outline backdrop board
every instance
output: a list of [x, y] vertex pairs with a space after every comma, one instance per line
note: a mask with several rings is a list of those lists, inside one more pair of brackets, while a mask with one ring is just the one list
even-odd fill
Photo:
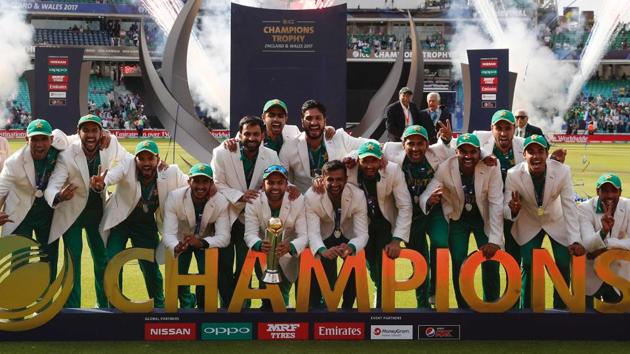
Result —
[[[76, 125], [81, 115], [87, 111], [87, 80], [81, 78], [83, 70], [88, 79], [89, 71], [82, 65], [84, 52], [83, 48], [67, 48], [59, 47], [55, 48], [43, 47], [37, 47], [35, 54], [35, 69], [34, 82], [28, 83], [35, 86], [34, 97], [32, 97], [34, 118], [39, 118], [48, 120], [54, 128], [59, 129], [72, 134], [76, 132]], [[83, 103], [85, 109], [81, 109]], [[86, 87], [82, 90], [82, 85]]]
[[230, 127], [233, 134], [238, 128], [238, 121], [245, 115], [261, 115], [264, 103], [270, 98], [280, 98], [288, 104], [289, 124], [298, 124], [300, 117], [300, 107], [305, 100], [312, 98], [323, 102], [327, 108], [328, 125], [332, 125], [337, 128], [345, 127], [346, 113], [346, 4], [317, 10], [276, 10], [248, 7], [232, 3], [231, 10], [231, 66]]
[[504, 109], [511, 110], [511, 97], [508, 49], [491, 49], [487, 50], [467, 50], [469, 69], [469, 80], [468, 84], [470, 89], [469, 108], [469, 116], [468, 125], [464, 124], [467, 132], [471, 132], [475, 130], [489, 130], [492, 115], [499, 109]]

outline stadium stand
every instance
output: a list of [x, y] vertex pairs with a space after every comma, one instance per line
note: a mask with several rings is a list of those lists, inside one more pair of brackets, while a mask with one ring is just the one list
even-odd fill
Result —
[[76, 46], [106, 46], [110, 45], [110, 37], [106, 31], [93, 31], [83, 32], [71, 30], [47, 29], [36, 29], [34, 41], [35, 45], [46, 44], [73, 45]]

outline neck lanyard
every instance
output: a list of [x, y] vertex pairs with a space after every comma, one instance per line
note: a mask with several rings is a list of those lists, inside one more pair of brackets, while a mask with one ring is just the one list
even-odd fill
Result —
[[[253, 176], [253, 173], [254, 171], [257, 158], [252, 162], [252, 166], [246, 176], [246, 183], [250, 184]], [[251, 162], [247, 156], [244, 151], [244, 147], [241, 144], [241, 156], [249, 162]]]
[[537, 206], [537, 215], [540, 216], [544, 215], [545, 210], [543, 206], [544, 193], [546, 176], [546, 170], [541, 177], [536, 177], [532, 176], [532, 179], [536, 179], [537, 181], [542, 180], [542, 188], [540, 188], [540, 194], [537, 187], [536, 189], [536, 185], [534, 185], [534, 189]]
[[371, 219], [375, 216], [377, 207], [377, 201], [375, 196], [371, 195], [368, 191], [368, 190], [367, 186], [365, 182], [365, 178], [361, 175], [361, 186], [365, 196], [367, 203], [368, 211], [368, 215]]
[[142, 208], [145, 214], [149, 212], [149, 205], [153, 195], [155, 189], [157, 185], [157, 181], [154, 177], [149, 183], [150, 188], [145, 188], [145, 187], [142, 182], [143, 181], [140, 181], [141, 187], [141, 192]]
[[315, 159], [313, 155], [313, 149], [310, 148], [310, 146], [308, 147], [309, 161], [310, 167], [311, 169], [310, 174], [313, 178], [317, 177], [321, 174], [320, 165], [322, 164], [323, 156], [322, 149], [324, 143], [322, 139], [319, 146], [318, 151], [317, 163], [315, 163]]
[[460, 173], [464, 195], [465, 207], [466, 211], [470, 212], [473, 208], [473, 203], [475, 203], [474, 177], [474, 173], [470, 178], [468, 183], [464, 182], [464, 175], [461, 171]]
[[[201, 221], [203, 214], [203, 212], [204, 208], [201, 208], [201, 210], [198, 214], [195, 210], [196, 218], [195, 223], [195, 227], [194, 234], [198, 236], [199, 236], [200, 229], [201, 225]], [[205, 208], [205, 205], [204, 206]]]
[[335, 208], [334, 225], [335, 225], [334, 230], [334, 236], [337, 238], [341, 237], [342, 233], [340, 228], [341, 216], [341, 208]]

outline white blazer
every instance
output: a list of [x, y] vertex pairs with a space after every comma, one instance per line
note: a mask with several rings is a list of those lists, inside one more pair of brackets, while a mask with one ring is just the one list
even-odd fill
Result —
[[[484, 152], [484, 156], [488, 156], [493, 154], [493, 150], [495, 145], [495, 140], [493, 135], [491, 131], [475, 131], [472, 133], [477, 136], [480, 142], [480, 147]], [[524, 161], [524, 146], [523, 148], [524, 139], [515, 135], [512, 140], [512, 147], [514, 158], [515, 165], [520, 163]]]
[[[284, 227], [284, 233], [283, 238], [290, 241], [293, 245], [297, 253], [294, 257], [288, 253], [283, 256], [279, 259], [279, 263], [285, 275], [291, 282], [295, 282], [297, 278], [299, 270], [299, 255], [308, 244], [308, 238], [305, 212], [304, 197], [300, 196], [293, 201], [289, 200], [288, 193], [285, 193], [279, 215]], [[244, 240], [249, 248], [253, 247], [255, 243], [266, 238], [266, 231], [270, 217], [271, 219], [271, 211], [267, 197], [265, 193], [261, 192], [260, 196], [254, 200], [251, 204], [248, 203], [245, 209], [245, 227]]]
[[[164, 210], [163, 237], [156, 253], [156, 258], [159, 263], [164, 263], [165, 249], [172, 255], [174, 255], [174, 250], [178, 243], [183, 239], [183, 235], [194, 233], [196, 225], [196, 218], [194, 206], [191, 195], [190, 187], [186, 186], [172, 191], [168, 195]], [[221, 193], [217, 193], [207, 201], [204, 207], [198, 236], [202, 238], [208, 243], [210, 248], [222, 248], [228, 246], [231, 236], [231, 220], [228, 201]]]
[[[613, 217], [615, 222], [611, 231], [603, 241], [600, 236], [601, 226], [601, 218], [603, 214], [596, 214], [596, 209], [598, 201], [598, 197], [594, 197], [578, 205], [578, 209], [580, 224], [580, 229], [584, 246], [589, 253], [603, 248], [610, 249], [619, 249], [630, 250], [630, 199], [621, 197], [619, 201]], [[592, 295], [602, 286], [602, 280], [597, 277], [593, 268], [594, 260], [587, 259], [586, 276], [586, 291], [587, 295]], [[628, 262], [616, 261], [612, 263], [611, 267], [618, 275], [630, 280], [630, 265]]]
[[7, 139], [3, 137], [0, 137], [0, 171], [1, 171], [3, 167], [5, 162], [9, 156], [10, 154], [10, 147]]
[[[106, 203], [99, 229], [104, 242], [106, 245], [109, 237], [110, 230], [124, 221], [132, 213], [141, 197], [141, 189], [140, 182], [137, 177], [137, 170], [134, 156], [129, 155], [107, 173], [105, 180], [106, 186], [117, 185], [116, 189]], [[164, 208], [168, 193], [171, 191], [188, 185], [188, 177], [179, 169], [177, 165], [171, 165], [164, 171], [157, 173], [157, 185], [159, 205], [155, 215], [159, 230], [162, 230], [162, 225], [164, 213]]]
[[220, 145], [213, 150], [213, 157], [211, 163], [214, 176], [214, 181], [218, 189], [227, 199], [231, 204], [232, 211], [235, 215], [239, 215], [238, 219], [243, 223], [245, 222], [244, 217], [240, 215], [245, 207], [246, 202], [238, 202], [242, 195], [248, 190], [259, 190], [262, 185], [262, 176], [265, 169], [271, 165], [280, 164], [278, 156], [274, 150], [265, 147], [261, 144], [259, 148], [258, 157], [254, 169], [250, 185], [247, 185], [240, 152], [240, 143], [235, 152], [231, 152]]
[[[408, 190], [405, 178], [403, 174], [400, 166], [393, 162], [388, 162], [386, 168], [379, 170], [380, 179], [376, 184], [378, 202], [380, 211], [388, 222], [392, 225], [392, 236], [400, 239], [405, 242], [409, 242], [409, 237], [413, 211], [411, 197]], [[358, 187], [358, 165], [355, 168], [348, 170], [348, 181]]]
[[[437, 170], [438, 165], [449, 157], [455, 155], [455, 149], [451, 148], [450, 146], [443, 143], [442, 139], [438, 139], [438, 142], [429, 146], [425, 154], [425, 158], [434, 170]], [[402, 142], [388, 142], [384, 144], [383, 151], [383, 156], [388, 160], [402, 166], [405, 159], [406, 155]]]
[[[283, 145], [279, 157], [283, 165], [290, 172], [289, 181], [293, 184], [304, 194], [312, 185], [312, 178], [310, 174], [310, 165], [308, 149], [308, 144], [306, 140], [306, 133], [302, 132], [298, 137]], [[360, 145], [369, 139], [352, 137], [342, 129], [338, 129], [332, 139], [328, 140], [324, 138], [324, 142], [329, 161], [342, 159], [351, 152], [358, 149]]]
[[[501, 175], [499, 166], [487, 166], [480, 160], [475, 167], [474, 176], [475, 199], [484, 223], [484, 230], [489, 242], [503, 247], [504, 243], [502, 210], [503, 206], [502, 183]], [[420, 206], [424, 213], [428, 215], [427, 202], [431, 195], [441, 185], [443, 189], [442, 200], [442, 207], [444, 215], [447, 221], [460, 219], [465, 203], [465, 199], [459, 167], [459, 162], [457, 156], [453, 156], [439, 165], [434, 177], [420, 197]]]
[[[368, 221], [366, 201], [363, 191], [351, 184], [347, 183], [344, 188], [341, 199], [341, 214], [340, 227], [343, 234], [355, 248], [357, 253], [364, 248], [369, 238], [368, 231]], [[335, 213], [332, 202], [326, 193], [322, 194], [317, 193], [310, 188], [305, 195], [306, 205], [306, 217], [308, 228], [309, 246], [314, 254], [321, 248], [325, 246], [323, 241], [332, 235], [335, 225], [334, 219]]]
[[[504, 218], [514, 221], [511, 232], [515, 240], [519, 245], [523, 245], [536, 236], [541, 229], [545, 230], [548, 235], [563, 246], [567, 246], [574, 243], [581, 243], [577, 207], [575, 201], [570, 168], [557, 161], [548, 159], [543, 199], [544, 216], [537, 216], [537, 205], [534, 187], [526, 161], [516, 165], [508, 171], [505, 183], [504, 206]], [[520, 196], [521, 208], [516, 217], [512, 218], [509, 206], [512, 191], [518, 192]]]
[[[44, 194], [46, 200], [55, 210], [53, 217], [49, 239], [49, 243], [53, 242], [63, 235], [76, 220], [86, 206], [90, 188], [90, 179], [86, 156], [83, 151], [80, 142], [69, 145], [67, 149], [60, 153], [58, 159], [56, 166], [49, 180], [49, 182]], [[129, 154], [119, 142], [115, 136], [111, 136], [111, 141], [107, 149], [99, 151], [101, 165], [103, 169], [110, 169], [115, 162], [120, 162]], [[67, 183], [71, 183], [78, 187], [74, 193], [74, 197], [70, 200], [64, 201], [53, 207], [53, 202], [55, 197]], [[105, 206], [107, 191], [103, 190], [102, 194], [103, 206]], [[94, 220], [95, 224], [101, 220]]]

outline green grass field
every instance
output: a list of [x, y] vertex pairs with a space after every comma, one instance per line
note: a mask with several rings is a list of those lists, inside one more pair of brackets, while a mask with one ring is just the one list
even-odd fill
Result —
[[[601, 174], [614, 171], [619, 174], [622, 180], [630, 182], [630, 168], [627, 164], [627, 157], [630, 152], [630, 145], [620, 144], [603, 144], [586, 146], [578, 144], [562, 144], [553, 148], [564, 148], [568, 150], [567, 162], [572, 168], [575, 192], [583, 197], [595, 195], [595, 181]], [[131, 299], [138, 300], [146, 299], [146, 291], [140, 270], [136, 261], [131, 261], [124, 269], [124, 294]], [[82, 259], [82, 307], [95, 307], [94, 280], [90, 252], [85, 241]], [[189, 168], [184, 159], [190, 163], [198, 162], [180, 147], [169, 143], [168, 139], [157, 139], [162, 158], [170, 164], [177, 163], [181, 169], [185, 171]], [[396, 303], [398, 308], [408, 308], [415, 307], [415, 300], [413, 291], [397, 292]], [[397, 278], [401, 280], [407, 278], [411, 273], [411, 266], [409, 262], [401, 259], [398, 263]], [[137, 139], [124, 139], [120, 141], [128, 151], [133, 151], [138, 141]], [[16, 151], [24, 144], [23, 140], [10, 140], [11, 151]], [[550, 281], [547, 281], [547, 306], [551, 307], [551, 296], [552, 290]], [[473, 237], [468, 248], [472, 252], [476, 247]], [[453, 290], [451, 286], [451, 307], [455, 307]], [[481, 271], [478, 269], [476, 276], [478, 285], [480, 283]], [[481, 297], [481, 287], [477, 286], [477, 292]], [[504, 286], [504, 273], [502, 269], [502, 286]], [[373, 290], [370, 283], [370, 298]], [[545, 242], [544, 246], [548, 249], [549, 243]], [[261, 302], [254, 301], [254, 307]], [[626, 190], [624, 196], [630, 196]], [[194, 263], [191, 269], [196, 269]], [[294, 305], [292, 296], [292, 306]]]

